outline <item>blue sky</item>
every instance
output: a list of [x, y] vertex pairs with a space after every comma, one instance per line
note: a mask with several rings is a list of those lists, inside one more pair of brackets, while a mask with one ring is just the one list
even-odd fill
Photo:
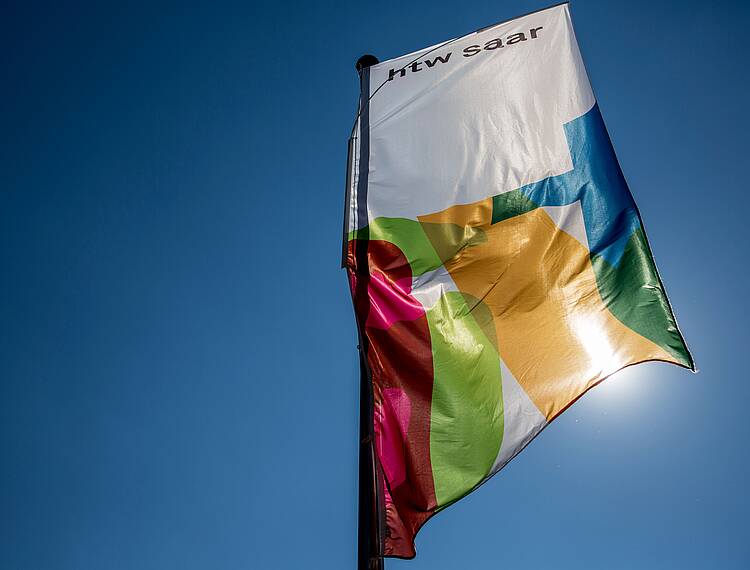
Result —
[[[1, 26], [4, 76], [0, 186], [0, 567], [15, 570], [353, 568], [356, 555], [357, 358], [354, 319], [339, 256], [346, 144], [355, 111], [358, 86], [353, 63], [365, 51], [387, 59], [547, 5], [530, 2], [435, 2], [20, 3], [7, 4]], [[638, 366], [602, 384], [573, 406], [491, 482], [429, 522], [418, 537], [415, 561], [387, 561], [388, 568], [745, 568], [750, 565], [747, 424], [747, 254], [747, 5], [738, 2], [576, 1], [571, 9], [591, 81], [626, 176], [642, 213], [662, 276], [701, 373], [658, 364]]]

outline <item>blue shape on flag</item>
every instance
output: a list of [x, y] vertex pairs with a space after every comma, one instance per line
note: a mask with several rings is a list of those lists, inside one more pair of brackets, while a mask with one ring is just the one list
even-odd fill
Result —
[[580, 201], [582, 209], [588, 243], [591, 253], [601, 256], [614, 266], [618, 265], [628, 240], [641, 223], [635, 204], [619, 165], [597, 103], [588, 112], [564, 125], [573, 165], [571, 171], [521, 187], [518, 191], [537, 206], [561, 206]]

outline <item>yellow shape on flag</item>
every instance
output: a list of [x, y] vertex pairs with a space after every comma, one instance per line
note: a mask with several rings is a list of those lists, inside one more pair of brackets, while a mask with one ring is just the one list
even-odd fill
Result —
[[492, 199], [487, 199], [473, 204], [456, 206], [435, 214], [418, 217], [421, 223], [449, 223], [482, 230], [487, 239], [460, 249], [454, 257], [443, 263], [459, 290], [482, 302], [488, 307], [494, 321], [499, 354], [513, 375], [543, 415], [550, 421], [590, 387], [625, 366], [648, 360], [676, 361], [674, 357], [656, 344], [624, 325], [609, 311], [600, 295], [588, 250], [582, 243], [558, 227], [542, 207], [492, 225]]

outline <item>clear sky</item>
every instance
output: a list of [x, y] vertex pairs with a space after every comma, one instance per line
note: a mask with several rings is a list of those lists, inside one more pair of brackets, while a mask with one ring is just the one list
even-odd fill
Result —
[[[359, 90], [353, 62], [365, 51], [390, 58], [547, 5], [536, 1], [433, 2], [178, 2], [6, 3], [0, 25], [3, 75], [0, 183], [0, 568], [14, 570], [352, 569], [356, 558], [356, 508], [358, 371], [354, 320], [344, 273], [339, 268], [346, 146]], [[645, 222], [663, 279], [700, 374], [661, 364], [640, 365], [604, 383], [572, 407], [493, 480], [428, 523], [418, 537], [415, 561], [387, 561], [388, 569], [593, 568], [599, 569], [746, 568], [750, 565], [748, 475], [748, 268], [748, 7], [744, 2], [574, 1], [571, 10], [589, 75], [620, 160]]]

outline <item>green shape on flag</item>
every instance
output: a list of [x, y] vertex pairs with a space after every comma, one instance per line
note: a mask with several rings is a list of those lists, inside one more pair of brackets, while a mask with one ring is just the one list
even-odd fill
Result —
[[349, 239], [363, 239], [387, 241], [397, 246], [404, 254], [411, 267], [412, 275], [416, 277], [426, 272], [436, 269], [442, 265], [441, 260], [427, 237], [418, 221], [402, 218], [379, 217], [371, 221], [369, 226], [350, 232]]
[[430, 453], [438, 509], [444, 508], [467, 494], [487, 477], [496, 459], [502, 442], [504, 421], [500, 362], [493, 340], [489, 339], [475, 319], [474, 314], [461, 292], [449, 292], [442, 296], [435, 306], [426, 312], [430, 331], [433, 355], [434, 379], [431, 414]]
[[656, 269], [643, 229], [640, 225], [629, 238], [618, 265], [613, 267], [603, 256], [594, 254], [591, 258], [600, 294], [613, 315], [624, 324], [669, 352], [684, 366], [694, 370], [694, 364], [680, 334]]
[[538, 204], [529, 199], [520, 189], [515, 190], [499, 194], [492, 197], [492, 216], [491, 223], [494, 224], [502, 221], [531, 211], [537, 208]]

